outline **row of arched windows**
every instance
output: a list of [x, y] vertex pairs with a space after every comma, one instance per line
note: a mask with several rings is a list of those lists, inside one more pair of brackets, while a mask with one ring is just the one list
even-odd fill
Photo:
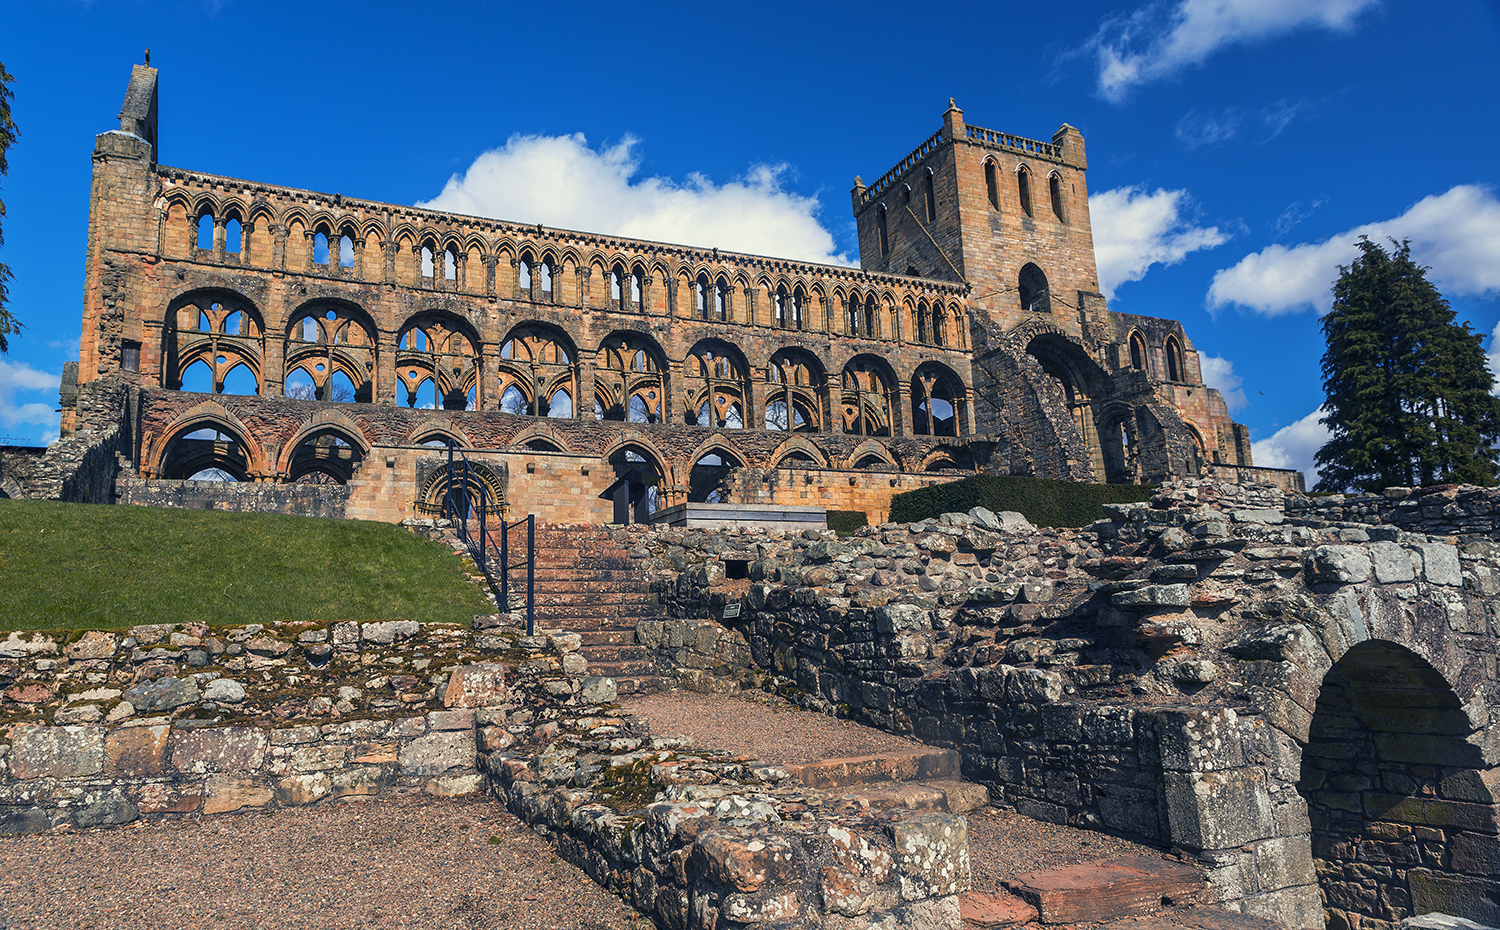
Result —
[[[741, 274], [725, 275], [679, 269], [674, 277], [662, 264], [627, 258], [583, 257], [546, 248], [521, 246], [514, 262], [513, 286], [497, 280], [487, 282], [487, 243], [465, 242], [429, 231], [401, 231], [393, 269], [387, 267], [383, 234], [348, 221], [292, 219], [282, 263], [291, 270], [319, 270], [365, 280], [391, 280], [401, 284], [477, 292], [493, 288], [514, 299], [625, 312], [682, 315], [708, 321], [744, 323], [808, 331], [836, 331], [871, 338], [915, 341], [960, 348], [968, 343], [962, 326], [928, 339], [915, 339], [916, 293], [903, 300], [899, 294], [867, 295], [862, 288], [846, 296], [840, 288], [828, 293], [820, 284], [761, 279], [753, 285]], [[271, 267], [270, 215], [246, 224], [238, 206], [226, 206], [218, 217], [209, 203], [202, 203], [193, 218], [194, 245], [199, 252], [215, 251], [252, 265]], [[936, 216], [935, 194], [930, 176], [921, 186], [922, 212], [930, 219]], [[186, 203], [174, 199], [169, 209], [169, 224], [186, 221]], [[958, 316], [955, 300], [940, 300], [950, 318]], [[668, 286], [652, 285], [666, 276]], [[866, 300], [875, 300], [876, 308], [864, 307]]]
[[[461, 410], [492, 409], [519, 415], [658, 423], [672, 421], [714, 427], [893, 435], [898, 378], [888, 362], [873, 355], [857, 356], [835, 382], [815, 354], [791, 346], [777, 351], [763, 369], [753, 372], [742, 352], [722, 339], [703, 339], [675, 366], [654, 341], [641, 333], [617, 333], [605, 339], [586, 366], [570, 339], [553, 326], [537, 323], [519, 326], [501, 343], [492, 362], [493, 380], [482, 386], [480, 352], [474, 335], [461, 318], [438, 311], [415, 315], [396, 335], [394, 403], [413, 408]], [[232, 296], [213, 292], [182, 300], [167, 338], [162, 384], [169, 388], [215, 394], [260, 394], [265, 338], [256, 312]], [[344, 303], [314, 302], [292, 317], [283, 343], [283, 394], [293, 399], [369, 404], [375, 397], [377, 339], [373, 325], [360, 309]], [[931, 360], [919, 367], [908, 386], [913, 402], [909, 428], [918, 434], [959, 435], [966, 395], [962, 380], [943, 364]], [[756, 383], [765, 384], [761, 409], [752, 411]]]
[[[1031, 171], [1025, 164], [1018, 164], [1015, 169], [1017, 201], [1022, 212], [1028, 217], [1034, 217]], [[1065, 208], [1065, 200], [1060, 172], [1054, 170], [1048, 173], [1047, 180], [1051, 211], [1058, 222], [1068, 223]], [[1001, 210], [1001, 193], [998, 164], [994, 158], [986, 158], [984, 166], [987, 199], [991, 210]]]
[[1164, 380], [1176, 382], [1185, 380], [1185, 370], [1181, 343], [1175, 334], [1169, 334], [1163, 342], [1162, 351], [1162, 361], [1165, 371], [1156, 372], [1144, 337], [1139, 330], [1132, 330], [1128, 340], [1131, 367], [1164, 378]]

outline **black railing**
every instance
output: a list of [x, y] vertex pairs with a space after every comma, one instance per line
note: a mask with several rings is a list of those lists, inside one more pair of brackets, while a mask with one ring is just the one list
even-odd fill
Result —
[[[528, 526], [525, 564], [527, 571], [526, 608], [527, 612], [526, 635], [534, 636], [535, 622], [535, 515], [529, 515], [523, 520], [508, 524], [491, 497], [487, 483], [480, 478], [462, 450], [451, 439], [448, 444], [448, 480], [442, 507], [443, 515], [452, 521], [459, 539], [466, 544], [477, 565], [493, 590], [496, 582], [489, 565], [490, 531], [488, 525], [488, 514], [493, 511], [497, 514], [499, 526], [499, 607], [502, 613], [510, 613], [509, 571], [513, 566], [510, 562], [508, 539], [510, 530], [524, 523]], [[470, 518], [477, 519], [478, 527], [477, 540], [469, 527]], [[474, 499], [476, 491], [479, 499], [477, 508]]]

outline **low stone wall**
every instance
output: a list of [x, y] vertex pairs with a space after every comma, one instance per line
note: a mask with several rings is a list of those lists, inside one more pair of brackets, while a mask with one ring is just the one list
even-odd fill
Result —
[[874, 928], [956, 930], [962, 926], [957, 897], [970, 882], [965, 819], [945, 813], [873, 812], [846, 798], [802, 786], [785, 768], [754, 766], [746, 759], [695, 751], [676, 738], [652, 737], [644, 722], [609, 704], [615, 692], [609, 679], [584, 679], [577, 688], [540, 678], [522, 686], [524, 710], [481, 727], [481, 748], [495, 794], [592, 878], [671, 930], [771, 926], [793, 930]]
[[208, 509], [238, 512], [276, 513], [342, 519], [350, 498], [351, 488], [339, 485], [253, 483], [127, 478], [116, 480], [116, 492], [119, 504], [190, 509]]
[[[304, 805], [344, 797], [415, 791], [447, 796], [478, 792], [484, 779], [476, 765], [476, 710], [504, 703], [506, 672], [495, 660], [513, 646], [514, 638], [458, 626], [391, 621], [208, 628], [200, 624], [158, 625], [71, 634], [13, 633], [0, 643], [0, 735], [0, 832], [31, 832], [64, 826], [90, 827], [155, 817]], [[557, 652], [532, 662], [533, 669], [563, 669], [568, 656]]]
[[804, 703], [961, 751], [966, 775], [1031, 817], [1123, 832], [1202, 858], [1223, 903], [1297, 927], [1323, 927], [1323, 898], [1334, 926], [1385, 927], [1414, 912], [1467, 909], [1470, 918], [1493, 922], [1500, 889], [1480, 850], [1494, 850], [1500, 763], [1500, 690], [1493, 650], [1500, 635], [1500, 551], [1488, 537], [1467, 542], [1327, 519], [1277, 488], [1194, 481], [1168, 485], [1150, 504], [1109, 505], [1109, 518], [1082, 530], [1041, 530], [979, 510], [914, 525], [869, 527], [854, 536], [633, 531], [659, 563], [670, 619], [640, 624], [637, 637], [681, 685], [707, 690], [770, 686]]
[[1318, 498], [1289, 497], [1285, 511], [1289, 518], [1318, 524], [1341, 523], [1398, 527], [1404, 531], [1440, 536], [1483, 536], [1493, 538], [1500, 534], [1500, 489], [1461, 485], [1445, 485], [1428, 488], [1390, 488], [1379, 494], [1336, 495]]
[[131, 413], [137, 388], [129, 375], [117, 375], [96, 382], [78, 396], [76, 405], [77, 431], [73, 436], [52, 443], [41, 458], [36, 459], [20, 482], [25, 497], [102, 504], [112, 503], [115, 479], [121, 470], [121, 459], [131, 456]]

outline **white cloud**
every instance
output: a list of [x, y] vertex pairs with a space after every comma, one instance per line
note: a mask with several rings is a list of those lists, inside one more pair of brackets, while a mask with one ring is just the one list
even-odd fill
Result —
[[785, 165], [754, 165], [744, 177], [719, 184], [696, 172], [682, 182], [660, 177], [636, 178], [640, 164], [633, 137], [596, 151], [581, 134], [549, 136], [513, 135], [503, 147], [480, 154], [462, 176], [454, 175], [437, 197], [417, 206], [547, 226], [820, 262], [852, 264], [846, 256], [835, 253], [833, 236], [818, 221], [819, 201], [784, 189], [781, 181], [790, 169]]
[[1302, 470], [1308, 488], [1312, 488], [1318, 480], [1318, 473], [1313, 460], [1314, 455], [1330, 438], [1330, 431], [1318, 421], [1327, 413], [1322, 407], [1295, 422], [1280, 429], [1268, 438], [1252, 443], [1252, 460], [1256, 466]]
[[1361, 13], [1374, 6], [1379, 0], [1181, 0], [1169, 8], [1163, 3], [1151, 3], [1128, 16], [1105, 20], [1086, 47], [1097, 57], [1099, 93], [1112, 102], [1121, 102], [1136, 85], [1166, 78], [1186, 68], [1201, 64], [1212, 54], [1229, 45], [1263, 40], [1307, 26], [1346, 31]]
[[1359, 254], [1355, 242], [1362, 234], [1385, 245], [1386, 238], [1411, 239], [1413, 259], [1431, 268], [1429, 279], [1446, 294], [1482, 294], [1500, 290], [1500, 203], [1491, 189], [1477, 185], [1459, 185], [1442, 194], [1428, 196], [1397, 218], [1362, 225], [1319, 242], [1287, 246], [1275, 244], [1249, 255], [1233, 266], [1215, 273], [1207, 298], [1211, 311], [1234, 303], [1269, 317], [1315, 308], [1321, 314], [1331, 310], [1331, 288], [1338, 276], [1338, 266], [1350, 263]]
[[1140, 280], [1152, 264], [1173, 265], [1191, 252], [1218, 246], [1229, 239], [1218, 227], [1195, 227], [1182, 216], [1191, 203], [1186, 191], [1158, 189], [1149, 193], [1143, 188], [1123, 187], [1091, 195], [1089, 200], [1096, 259], [1102, 292], [1112, 298], [1115, 289], [1126, 282]]
[[1202, 378], [1205, 385], [1219, 390], [1229, 411], [1233, 413], [1247, 406], [1248, 400], [1242, 388], [1243, 379], [1234, 372], [1232, 360], [1206, 355], [1198, 351]]
[[[59, 387], [60, 376], [43, 372], [23, 363], [15, 363], [0, 357], [0, 428], [8, 432], [22, 432], [19, 427], [38, 426], [45, 429], [24, 431], [35, 436], [47, 436], [55, 438], [60, 419], [55, 409], [56, 393]], [[31, 398], [22, 398], [17, 395], [38, 393], [48, 399], [44, 401]], [[19, 436], [14, 438], [31, 440], [32, 436]]]
[[1304, 99], [1293, 101], [1283, 99], [1259, 108], [1230, 107], [1216, 113], [1203, 113], [1193, 109], [1180, 118], [1175, 129], [1175, 136], [1189, 149], [1214, 146], [1239, 136], [1248, 123], [1254, 129], [1257, 143], [1269, 142], [1303, 116], [1310, 114], [1314, 108], [1313, 104]]

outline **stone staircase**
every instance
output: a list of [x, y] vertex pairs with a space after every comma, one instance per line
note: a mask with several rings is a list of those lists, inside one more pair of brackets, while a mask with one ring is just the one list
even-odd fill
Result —
[[[640, 620], [657, 618], [661, 612], [660, 598], [626, 551], [613, 541], [608, 530], [596, 525], [538, 525], [536, 529], [536, 592], [535, 621], [537, 630], [561, 630], [579, 634], [589, 674], [613, 678], [620, 694], [652, 692], [665, 687], [646, 649], [636, 644], [635, 629]], [[511, 571], [511, 604], [524, 603], [525, 568]], [[512, 530], [512, 563], [519, 561], [524, 549], [513, 548], [523, 536]]]

